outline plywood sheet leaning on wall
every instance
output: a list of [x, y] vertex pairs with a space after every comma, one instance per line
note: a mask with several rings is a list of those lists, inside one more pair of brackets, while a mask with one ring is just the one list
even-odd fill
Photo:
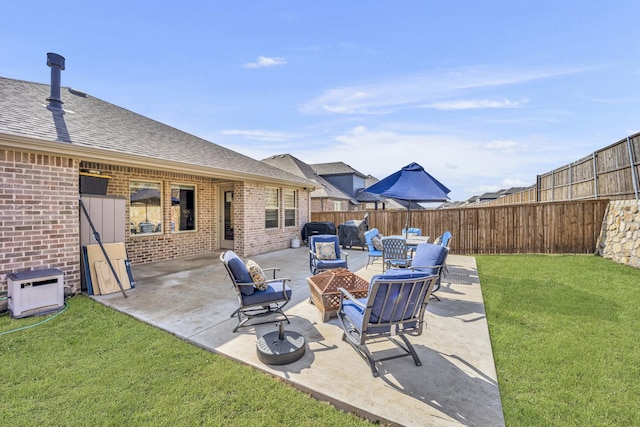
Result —
[[[92, 290], [94, 295], [106, 294], [120, 291], [118, 284], [107, 262], [99, 244], [85, 245], [86, 253], [86, 264], [89, 268], [89, 277], [90, 285], [88, 289]], [[124, 290], [131, 288], [131, 282], [126, 265], [128, 259], [124, 243], [105, 243], [103, 246], [113, 266], [117, 273]]]
[[[94, 265], [97, 279], [97, 286], [99, 289], [100, 294], [109, 294], [121, 291], [111, 269], [106, 261], [96, 261]], [[125, 290], [130, 289], [131, 287], [126, 268], [125, 259], [111, 259], [111, 263], [116, 271], [121, 284]], [[95, 293], [96, 286], [96, 282], [93, 282]]]

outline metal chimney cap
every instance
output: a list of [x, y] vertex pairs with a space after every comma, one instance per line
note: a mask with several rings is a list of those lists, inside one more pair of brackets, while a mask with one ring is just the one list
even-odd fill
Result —
[[52, 66], [56, 66], [60, 68], [61, 70], [65, 70], [65, 58], [61, 55], [55, 53], [49, 52], [47, 54], [47, 66], [52, 67]]

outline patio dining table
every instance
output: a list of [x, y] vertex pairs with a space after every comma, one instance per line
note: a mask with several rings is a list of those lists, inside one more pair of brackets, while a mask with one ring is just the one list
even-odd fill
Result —
[[429, 243], [430, 237], [428, 236], [409, 235], [405, 237], [404, 235], [395, 235], [389, 237], [405, 238], [407, 243], [407, 246], [412, 247], [414, 247], [421, 243]]

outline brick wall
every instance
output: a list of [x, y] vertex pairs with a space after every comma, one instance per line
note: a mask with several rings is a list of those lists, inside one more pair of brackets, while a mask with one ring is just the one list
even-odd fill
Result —
[[8, 273], [49, 268], [56, 268], [64, 272], [65, 284], [76, 293], [80, 288], [78, 177], [77, 161], [70, 158], [15, 151], [0, 148], [0, 254], [0, 290], [7, 291], [6, 277]]
[[[224, 181], [192, 175], [128, 167], [82, 162], [80, 167], [94, 170], [98, 170], [111, 177], [106, 195], [130, 198], [130, 180], [158, 182], [162, 184], [163, 198], [163, 224], [169, 224], [171, 212], [171, 184], [178, 184], [194, 185], [196, 190], [196, 231], [172, 232], [169, 226], [163, 226], [161, 234], [144, 235], [131, 233], [130, 226], [125, 230], [125, 242], [128, 256], [133, 264], [143, 263], [192, 255], [218, 250], [216, 222], [217, 210], [214, 202], [216, 198], [216, 185]], [[130, 204], [126, 203], [125, 219], [129, 222], [130, 214]]]
[[[303, 225], [309, 221], [310, 216], [308, 210], [308, 193], [298, 190], [298, 210], [297, 225], [293, 227], [284, 227], [284, 209], [280, 209], [280, 226], [276, 229], [265, 229], [265, 219], [264, 184], [257, 182], [245, 182], [244, 185], [237, 184], [234, 189], [234, 202], [235, 210], [234, 215], [235, 231], [235, 251], [242, 256], [249, 256], [290, 247], [292, 238], [300, 238], [300, 231]], [[280, 187], [280, 207], [284, 206], [283, 187]]]
[[[79, 169], [99, 170], [110, 177], [107, 195], [129, 198], [129, 180], [155, 181], [163, 184], [163, 224], [169, 224], [171, 205], [170, 189], [172, 183], [194, 185], [196, 189], [197, 231], [171, 233], [170, 227], [162, 227], [162, 233], [149, 235], [132, 234], [128, 226], [125, 232], [125, 242], [129, 258], [135, 264], [211, 252], [219, 250], [218, 221], [218, 187], [232, 182], [193, 175], [80, 161], [76, 159], [0, 149], [0, 266], [0, 291], [7, 291], [6, 277], [8, 273], [44, 268], [58, 268], [65, 273], [65, 283], [74, 292], [79, 292], [80, 284]], [[271, 230], [265, 230], [264, 185], [258, 182], [234, 182], [234, 199], [235, 251], [243, 257], [289, 247], [292, 238], [300, 236], [300, 228], [309, 220], [308, 193], [299, 190], [297, 227], [284, 227], [284, 209], [281, 210], [281, 227]], [[281, 187], [281, 206], [284, 206], [284, 188]], [[126, 204], [125, 218], [129, 218], [129, 203]]]
[[[169, 223], [171, 205], [170, 188], [172, 183], [196, 185], [196, 206], [197, 230], [192, 232], [171, 233], [169, 227], [163, 227], [162, 234], [143, 235], [133, 234], [127, 229], [125, 236], [128, 256], [133, 264], [142, 263], [220, 250], [217, 220], [219, 216], [218, 191], [219, 186], [230, 185], [231, 181], [201, 177], [193, 175], [83, 162], [79, 167], [100, 171], [112, 177], [109, 182], [107, 195], [129, 198], [129, 184], [131, 180], [162, 182], [164, 206], [164, 223]], [[300, 236], [300, 229], [309, 219], [307, 199], [308, 193], [298, 190], [298, 227], [284, 227], [284, 210], [281, 210], [281, 227], [274, 230], [265, 230], [264, 184], [257, 182], [234, 182], [234, 251], [241, 256], [248, 256], [289, 247], [291, 239]], [[280, 187], [281, 205], [284, 206], [284, 187]], [[127, 204], [125, 217], [129, 219], [129, 204]]]

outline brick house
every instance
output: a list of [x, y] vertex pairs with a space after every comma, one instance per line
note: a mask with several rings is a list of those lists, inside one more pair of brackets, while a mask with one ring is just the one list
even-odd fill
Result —
[[[7, 290], [6, 277], [8, 273], [55, 267], [64, 272], [65, 283], [74, 293], [80, 290], [81, 179], [108, 180], [105, 197], [122, 200], [124, 224], [124, 243], [131, 263], [135, 264], [216, 251], [232, 247], [241, 257], [286, 248], [309, 219], [309, 193], [315, 189], [315, 183], [73, 89], [60, 86], [60, 71], [64, 69], [64, 57], [50, 53], [47, 64], [51, 66], [51, 84], [47, 85], [0, 77], [0, 248], [0, 290]], [[144, 199], [134, 198], [146, 193], [151, 196]]]

